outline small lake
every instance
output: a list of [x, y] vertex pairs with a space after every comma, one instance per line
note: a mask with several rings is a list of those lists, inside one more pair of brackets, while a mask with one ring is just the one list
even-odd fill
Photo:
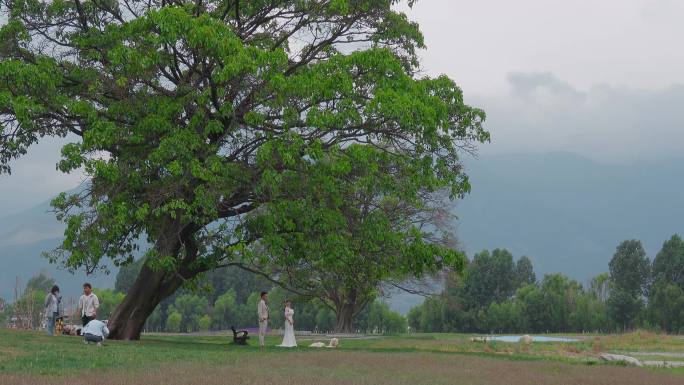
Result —
[[[562, 337], [537, 336], [532, 336], [531, 335], [533, 342], [578, 342], [579, 340], [574, 338]], [[488, 340], [492, 340], [504, 342], [508, 342], [515, 343], [519, 342], [522, 336], [517, 336], [511, 335], [509, 336], [495, 336], [487, 337]]]

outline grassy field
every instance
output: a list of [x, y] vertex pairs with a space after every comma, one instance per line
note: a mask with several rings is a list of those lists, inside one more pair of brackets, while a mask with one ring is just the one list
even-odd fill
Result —
[[[255, 346], [229, 346], [227, 336], [144, 336], [142, 340], [133, 342], [109, 341], [103, 347], [85, 346], [78, 337], [50, 337], [37, 332], [22, 332], [0, 329], [0, 384], [248, 384], [538, 384], [684, 384], [684, 370], [635, 368], [596, 362], [598, 352], [637, 352], [676, 356], [684, 350], [684, 338], [642, 333], [615, 336], [585, 337], [578, 343], [535, 343], [528, 347], [505, 343], [473, 343], [467, 335], [447, 334], [427, 334], [359, 340], [342, 340], [339, 349], [315, 349], [304, 347], [287, 350], [271, 346], [261, 353]], [[281, 338], [275, 336], [268, 339], [268, 345], [276, 345]], [[308, 345], [311, 341], [299, 340], [301, 345]]]

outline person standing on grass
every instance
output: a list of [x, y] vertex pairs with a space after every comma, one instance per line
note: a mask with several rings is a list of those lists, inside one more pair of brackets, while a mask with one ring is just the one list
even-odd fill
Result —
[[82, 325], [85, 326], [91, 321], [95, 319], [97, 315], [97, 311], [99, 307], [99, 300], [97, 296], [92, 292], [92, 287], [90, 283], [83, 283], [83, 290], [84, 294], [80, 297], [78, 307], [78, 312], [81, 316], [82, 321]]
[[267, 292], [261, 292], [261, 298], [258, 305], [259, 331], [259, 345], [261, 350], [263, 350], [265, 343], [265, 337], [268, 324], [269, 316], [269, 312], [267, 304]]
[[294, 311], [292, 308], [292, 301], [288, 299], [285, 301], [284, 318], [285, 318], [284, 337], [282, 342], [278, 347], [297, 347], [297, 345], [294, 330]]
[[97, 346], [101, 346], [101, 343], [107, 338], [109, 334], [109, 330], [106, 324], [99, 320], [93, 319], [88, 322], [83, 329], [82, 332], [84, 339], [84, 343], [87, 344], [93, 342], [97, 344]]
[[59, 304], [61, 301], [61, 297], [59, 294], [59, 287], [55, 284], [47, 295], [45, 301], [44, 308], [46, 320], [47, 320], [46, 327], [47, 334], [51, 336], [55, 334], [55, 327], [56, 321], [59, 316]]

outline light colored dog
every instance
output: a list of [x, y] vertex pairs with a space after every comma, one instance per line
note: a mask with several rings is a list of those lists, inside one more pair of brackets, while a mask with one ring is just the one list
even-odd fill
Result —
[[339, 342], [338, 338], [332, 338], [327, 346], [324, 342], [315, 342], [309, 345], [311, 347], [318, 348], [324, 348], [322, 347], [330, 348], [335, 348], [339, 346]]

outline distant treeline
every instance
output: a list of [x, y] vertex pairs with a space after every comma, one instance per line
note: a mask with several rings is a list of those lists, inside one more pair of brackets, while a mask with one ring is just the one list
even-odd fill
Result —
[[530, 260], [523, 256], [515, 263], [510, 252], [504, 249], [497, 249], [492, 252], [484, 251], [475, 255], [462, 276], [450, 276], [441, 295], [429, 298], [420, 306], [413, 308], [408, 315], [409, 324], [413, 330], [427, 332], [467, 332], [490, 333], [515, 332], [607, 332], [643, 328], [675, 333], [684, 333], [684, 243], [678, 235], [673, 235], [651, 261], [647, 256], [639, 240], [626, 240], [618, 246], [609, 265], [609, 272], [594, 277], [587, 287], [561, 274], [550, 274], [537, 281]]
[[[322, 333], [333, 331], [336, 319], [334, 311], [319, 300], [298, 298], [257, 275], [235, 268], [224, 268], [207, 273], [162, 302], [147, 320], [145, 327], [146, 331], [163, 332], [189, 332], [219, 330], [228, 330], [232, 326], [243, 328], [258, 326], [256, 311], [260, 291], [268, 289], [271, 314], [270, 327], [275, 329], [284, 328], [283, 306], [286, 298], [294, 300], [296, 329]], [[43, 323], [43, 304], [47, 293], [56, 282], [45, 274], [39, 274], [30, 279], [17, 302], [10, 304], [0, 298], [0, 326], [14, 326], [33, 329], [41, 328]], [[363, 333], [396, 334], [405, 332], [407, 328], [406, 318], [390, 309], [386, 304], [380, 301], [372, 301], [354, 319], [354, 330]], [[94, 288], [100, 300], [99, 318], [108, 319], [122, 300], [135, 279], [142, 260], [121, 269], [117, 275], [114, 289]], [[74, 310], [65, 306], [61, 309], [65, 315]]]
[[[684, 333], [684, 241], [677, 235], [673, 235], [652, 260], [647, 257], [640, 240], [626, 240], [619, 245], [609, 264], [609, 272], [595, 276], [586, 287], [562, 274], [550, 274], [537, 281], [531, 260], [524, 255], [515, 261], [511, 253], [504, 249], [486, 250], [476, 254], [468, 261], [464, 273], [447, 275], [443, 292], [428, 298], [404, 317], [393, 311], [382, 301], [372, 301], [354, 316], [354, 332], [396, 334], [407, 330], [423, 332], [466, 332], [489, 333], [524, 332], [609, 332], [643, 328], [672, 333]], [[148, 331], [190, 332], [204, 330], [225, 330], [233, 326], [240, 328], [256, 326], [256, 307], [261, 289], [270, 289], [271, 328], [283, 328], [282, 304], [287, 297], [295, 301], [296, 329], [325, 332], [335, 329], [335, 311], [320, 300], [299, 298], [278, 287], [260, 276], [235, 268], [225, 268], [210, 272], [193, 281], [160, 304], [148, 319], [144, 329]], [[41, 324], [40, 311], [46, 293], [55, 281], [40, 274], [29, 281], [22, 297], [15, 304], [7, 304], [0, 298], [0, 324], [9, 323], [18, 309], [29, 315], [25, 322], [35, 327]], [[138, 261], [119, 270], [114, 289], [95, 289], [101, 301], [100, 317], [106, 318], [113, 312], [133, 283], [142, 262]]]
[[[224, 268], [209, 272], [160, 303], [145, 324], [146, 331], [191, 332], [205, 330], [228, 330], [232, 326], [239, 328], [258, 327], [256, 311], [260, 292], [266, 289], [269, 293], [269, 304], [271, 317], [268, 327], [276, 329], [283, 328], [284, 319], [283, 314], [285, 298], [294, 300], [296, 330], [327, 332], [334, 331], [336, 318], [334, 310], [319, 300], [301, 298], [282, 289], [258, 275], [236, 268]], [[404, 332], [407, 327], [406, 319], [398, 313], [391, 311], [387, 305], [379, 301], [373, 301], [356, 316], [354, 323], [354, 330], [364, 333], [394, 334]], [[133, 283], [142, 262], [138, 261], [121, 269], [117, 277], [114, 291], [107, 291], [107, 295], [117, 296], [119, 302]]]

